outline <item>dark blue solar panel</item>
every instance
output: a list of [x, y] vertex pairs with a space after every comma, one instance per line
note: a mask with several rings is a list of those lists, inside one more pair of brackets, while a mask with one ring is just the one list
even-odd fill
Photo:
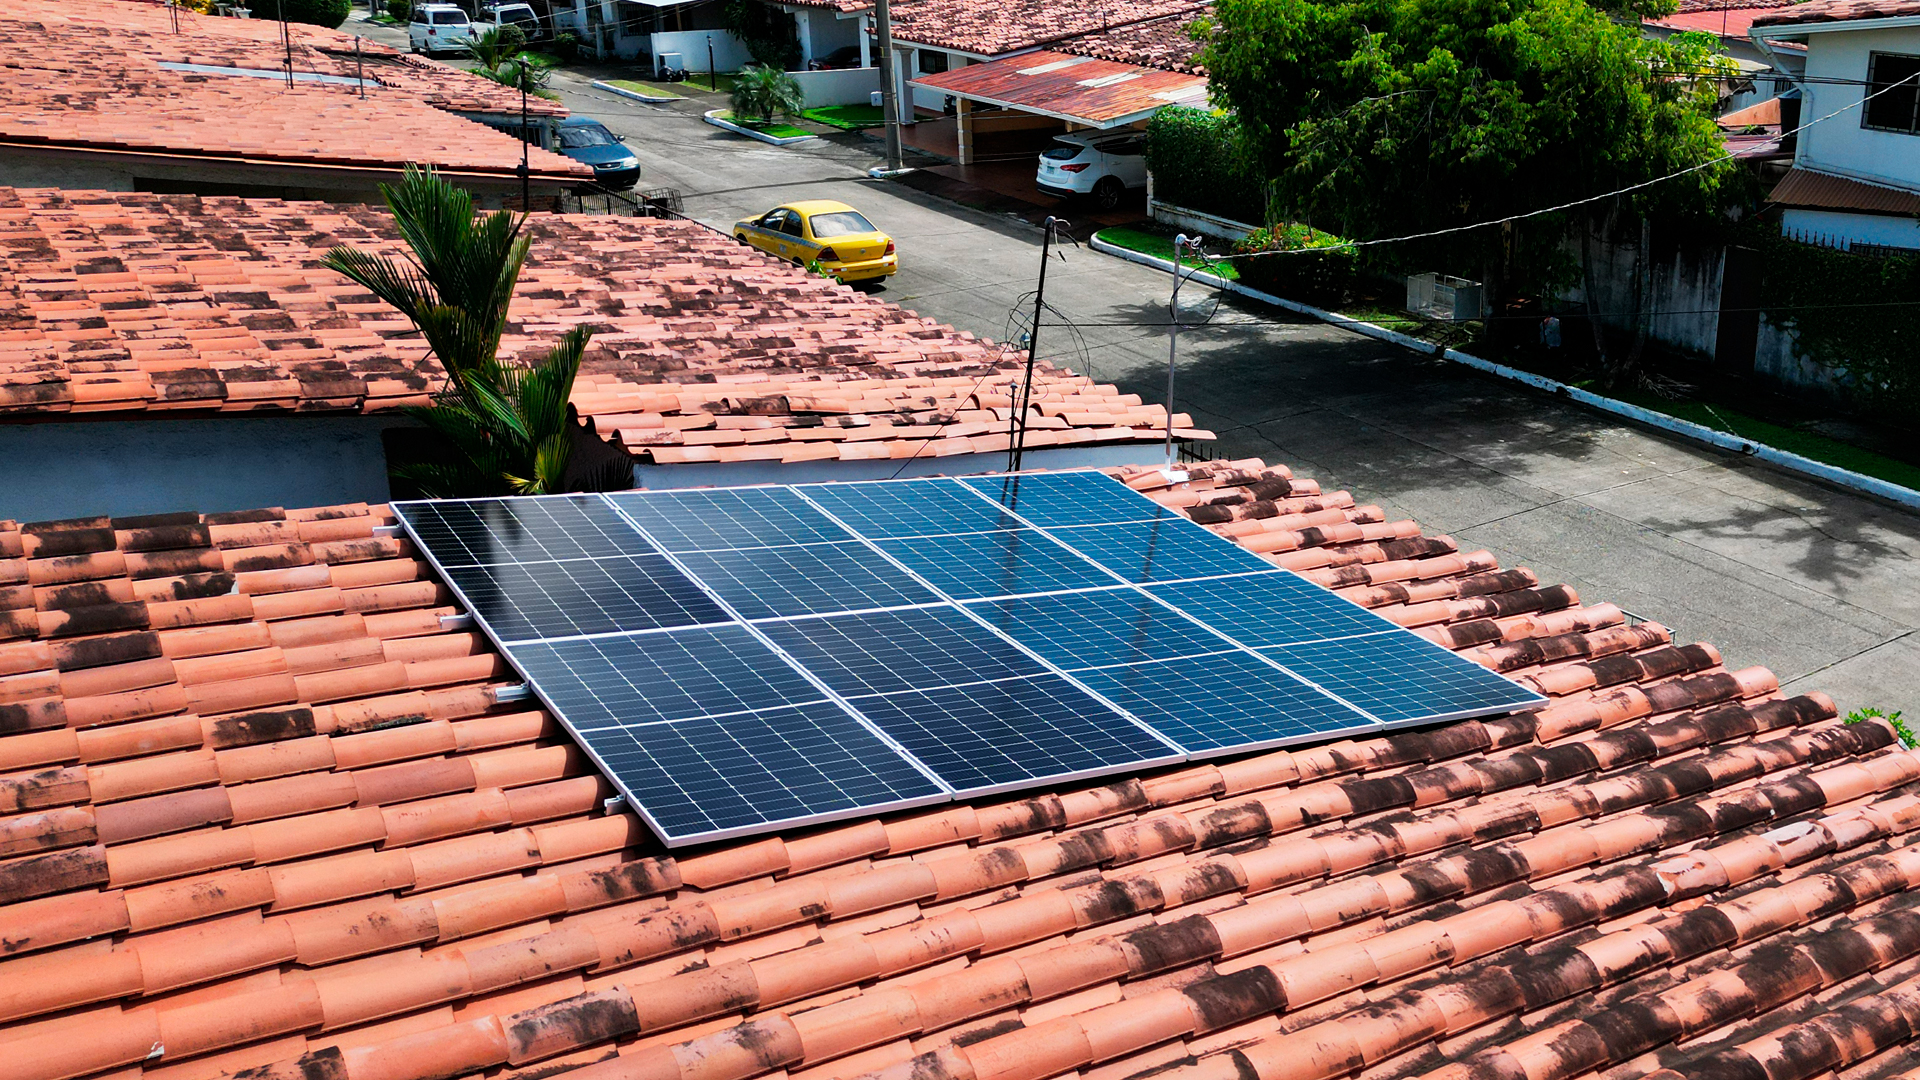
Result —
[[947, 606], [887, 612], [873, 612], [760, 623], [762, 632], [840, 695], [849, 697], [1007, 678], [1044, 672], [1043, 665], [958, 611]]
[[1146, 660], [1196, 656], [1237, 648], [1232, 644], [1135, 590], [1125, 587], [1106, 591], [1001, 600], [968, 605], [986, 622], [1060, 667], [1070, 670]]
[[642, 811], [669, 842], [681, 843], [855, 812], [869, 814], [946, 797], [938, 786], [838, 706], [827, 702], [724, 717], [698, 719], [588, 733], [581, 741], [640, 801]]
[[1381, 632], [1399, 628], [1385, 619], [1287, 570], [1272, 570], [1265, 573], [1151, 586], [1148, 591], [1221, 630], [1244, 646], [1257, 647]]
[[1194, 754], [1273, 742], [1327, 737], [1378, 729], [1379, 724], [1246, 652], [1236, 651], [1195, 659], [1172, 660], [1075, 673], [1077, 678]]
[[678, 554], [682, 564], [746, 619], [929, 604], [940, 599], [902, 571], [874, 555], [864, 544], [856, 542]]
[[877, 546], [951, 598], [961, 600], [1051, 591], [1108, 587], [1117, 583], [1114, 576], [1034, 529], [1023, 529], [950, 536], [876, 541]]
[[451, 566], [445, 570], [449, 581], [465, 598], [471, 611], [503, 641], [573, 636], [730, 621], [723, 609], [660, 554], [631, 557], [506, 565]]
[[1175, 517], [1177, 512], [1163, 507], [1104, 474], [1087, 470], [1055, 473], [1018, 474], [964, 479], [962, 483], [992, 498], [1035, 525], [1058, 526], [1107, 524]]
[[873, 538], [952, 534], [1018, 527], [1020, 523], [990, 501], [980, 498], [953, 480], [916, 480], [912, 481], [806, 485], [798, 490], [860, 535]]
[[827, 695], [743, 627], [731, 624], [646, 634], [521, 643], [508, 648], [509, 654], [552, 706], [577, 732], [776, 707], [826, 699]]
[[1485, 713], [1540, 703], [1543, 698], [1446, 649], [1409, 632], [1396, 630], [1368, 636], [1306, 643], [1260, 650], [1298, 675], [1317, 684], [1390, 723], [1418, 719], [1436, 719]]
[[960, 794], [1018, 786], [1043, 778], [1056, 780], [1179, 759], [1180, 755], [1142, 728], [1058, 676], [1047, 675], [1001, 682], [862, 698], [857, 704], [859, 711], [929, 767]]
[[668, 551], [716, 550], [850, 540], [850, 534], [788, 487], [762, 487], [758, 488], [704, 489], [618, 493], [608, 496], [618, 508], [633, 518], [652, 538]]
[[410, 528], [419, 544], [442, 566], [515, 563], [653, 553], [658, 550], [615, 513], [597, 496], [557, 496], [549, 497], [460, 501], [419, 501], [394, 503], [394, 510]]
[[1138, 584], [1269, 570], [1274, 566], [1257, 555], [1187, 520], [1166, 519], [1154, 521], [1112, 525], [1048, 528], [1049, 533], [1130, 582]]

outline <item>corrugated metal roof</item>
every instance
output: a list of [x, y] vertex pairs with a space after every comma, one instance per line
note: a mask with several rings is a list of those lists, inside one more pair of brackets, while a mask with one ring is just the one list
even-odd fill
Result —
[[1117, 127], [1142, 119], [1166, 104], [1197, 104], [1205, 102], [1207, 83], [1204, 77], [1043, 50], [915, 79], [915, 84], [972, 100], [1042, 114], [1093, 127]]
[[1769, 196], [1769, 201], [1795, 207], [1853, 210], [1879, 213], [1920, 215], [1920, 192], [1873, 184], [1837, 175], [1796, 167], [1777, 184]]

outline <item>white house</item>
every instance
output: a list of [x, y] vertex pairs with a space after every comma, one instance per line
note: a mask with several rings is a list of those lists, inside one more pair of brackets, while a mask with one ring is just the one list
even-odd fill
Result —
[[1783, 133], [1810, 124], [1795, 138], [1793, 167], [1769, 198], [1782, 207], [1783, 233], [1849, 250], [1920, 249], [1920, 0], [1812, 0], [1754, 18], [1750, 35], [1755, 44], [1797, 79], [1799, 108], [1783, 112]]

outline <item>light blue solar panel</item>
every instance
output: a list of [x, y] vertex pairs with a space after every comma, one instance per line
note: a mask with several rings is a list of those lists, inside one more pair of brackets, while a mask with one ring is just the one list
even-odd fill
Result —
[[871, 539], [928, 535], [944, 535], [1018, 527], [1020, 522], [989, 501], [979, 497], [954, 480], [932, 479], [904, 481], [805, 485], [797, 490], [857, 533]]
[[1399, 630], [1395, 624], [1289, 571], [1274, 569], [1261, 573], [1208, 580], [1151, 585], [1147, 591], [1222, 631], [1246, 647], [1257, 647]]
[[1047, 528], [1048, 533], [1130, 582], [1140, 584], [1269, 570], [1273, 565], [1257, 555], [1185, 519], [1168, 519], [1127, 524]]
[[1199, 658], [1162, 661], [1076, 673], [1076, 678], [1192, 753], [1325, 738], [1380, 729], [1380, 724], [1246, 652], [1237, 651]]
[[617, 493], [607, 496], [616, 507], [635, 520], [665, 550], [675, 552], [774, 546], [850, 540], [854, 537], [788, 487], [743, 488], [697, 489]]
[[949, 597], [963, 600], [1042, 592], [1109, 587], [1118, 583], [1115, 576], [1033, 528], [947, 536], [875, 541], [875, 545]]
[[645, 634], [528, 642], [507, 647], [511, 658], [540, 689], [543, 697], [578, 733], [826, 700], [827, 694], [738, 624]]
[[1068, 671], [1154, 659], [1200, 656], [1239, 648], [1134, 589], [1123, 587], [1106, 591], [1008, 599], [970, 604], [968, 608], [998, 630]]
[[1178, 517], [1178, 512], [1164, 507], [1107, 476], [1090, 470], [1052, 473], [1029, 473], [963, 479], [965, 485], [998, 501], [1009, 510], [1034, 523], [1055, 526], [1108, 524]]
[[874, 556], [869, 548], [857, 542], [834, 544], [681, 553], [677, 556], [690, 572], [747, 620], [763, 618], [927, 604], [940, 599], [901, 570]]
[[542, 561], [647, 554], [657, 550], [597, 496], [573, 495], [510, 499], [446, 500], [397, 502], [392, 506], [421, 548], [441, 567], [483, 564], [513, 564]]
[[1044, 673], [1045, 666], [954, 608], [936, 607], [896, 611], [857, 613], [766, 622], [759, 628], [779, 647], [840, 694], [852, 699], [871, 694], [933, 688]]
[[1260, 650], [1290, 670], [1388, 722], [1441, 719], [1508, 710], [1541, 702], [1540, 696], [1444, 648], [1407, 631], [1398, 629], [1369, 636], [1305, 643]]

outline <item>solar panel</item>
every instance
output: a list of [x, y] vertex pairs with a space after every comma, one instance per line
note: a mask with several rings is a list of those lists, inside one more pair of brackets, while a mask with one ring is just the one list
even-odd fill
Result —
[[613, 505], [633, 519], [664, 549], [671, 552], [722, 550], [850, 540], [853, 535], [789, 488], [761, 487], [733, 489], [703, 489], [619, 493], [608, 496]]
[[921, 805], [948, 798], [946, 790], [833, 702], [822, 702], [718, 718], [701, 718], [605, 732], [588, 741], [589, 751], [627, 791], [638, 796], [636, 806], [666, 842], [681, 844], [748, 834], [799, 822], [813, 822]]
[[683, 553], [676, 558], [744, 619], [753, 619], [935, 603], [939, 598], [904, 572], [876, 558], [866, 546], [856, 541], [847, 543]]
[[395, 504], [411, 536], [546, 703], [670, 846], [1201, 757], [1519, 708], [1544, 699], [1234, 544], [1097, 472]]
[[727, 621], [729, 616], [697, 585], [660, 554], [606, 559], [447, 567], [445, 574], [472, 612], [487, 623], [502, 641], [574, 636]]
[[859, 700], [858, 710], [929, 767], [960, 796], [1015, 789], [1040, 779], [1069, 779], [1181, 760], [1182, 755], [1151, 733], [1059, 676], [1050, 674], [996, 682], [883, 695]]

